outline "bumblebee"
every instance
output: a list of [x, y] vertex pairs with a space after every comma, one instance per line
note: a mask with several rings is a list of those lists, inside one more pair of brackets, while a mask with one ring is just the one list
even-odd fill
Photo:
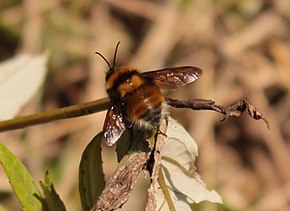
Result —
[[169, 90], [174, 90], [181, 86], [188, 84], [194, 81], [202, 74], [202, 70], [200, 68], [189, 66], [185, 66], [161, 69], [147, 72], [141, 73], [136, 69], [131, 67], [115, 67], [116, 54], [120, 41], [116, 47], [112, 67], [110, 64], [100, 53], [96, 52], [99, 55], [105, 60], [109, 67], [109, 69], [106, 74], [106, 79], [105, 87], [110, 101], [103, 128], [105, 145], [111, 146], [118, 140], [125, 130], [136, 124], [140, 127], [151, 128], [158, 126], [160, 122], [161, 117], [167, 115], [166, 102], [163, 92]]

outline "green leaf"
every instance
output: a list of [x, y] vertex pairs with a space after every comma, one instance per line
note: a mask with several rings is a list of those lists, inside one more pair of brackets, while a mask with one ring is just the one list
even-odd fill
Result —
[[144, 152], [150, 151], [153, 147], [155, 139], [156, 130], [148, 130], [150, 131], [144, 130], [140, 130], [139, 126], [138, 125], [134, 125], [134, 126], [124, 131], [124, 132], [117, 142], [117, 146], [116, 148], [118, 163], [122, 160], [125, 155], [129, 155], [135, 152], [142, 151], [146, 151]]
[[40, 181], [40, 184], [43, 191], [45, 197], [44, 200], [46, 204], [49, 211], [66, 211], [65, 205], [64, 204], [57, 193], [54, 187], [54, 186], [50, 180], [48, 172], [46, 172], [44, 182]]
[[29, 211], [43, 210], [44, 207], [41, 201], [43, 200], [38, 189], [33, 180], [31, 176], [26, 168], [19, 159], [17, 159], [15, 155], [7, 149], [4, 145], [0, 144], [0, 161], [9, 180], [11, 185], [19, 200], [24, 210]]
[[84, 210], [90, 210], [103, 190], [105, 186], [105, 179], [103, 171], [102, 163], [101, 149], [101, 145], [103, 137], [103, 133], [101, 132], [93, 138], [93, 139], [88, 145], [84, 151], [81, 160], [79, 170], [79, 189], [81, 200], [82, 206]]
[[133, 134], [133, 128], [132, 128], [125, 130], [121, 137], [120, 138], [117, 142], [116, 152], [117, 154], [117, 158], [118, 162], [120, 162], [124, 156], [128, 153], [129, 149], [132, 144]]
[[162, 182], [160, 185], [162, 190], [159, 190], [157, 204], [158, 202], [158, 209], [163, 211], [171, 210], [170, 206], [168, 206], [169, 202], [173, 201], [176, 210], [191, 210], [190, 204], [194, 203], [198, 203], [202, 201], [209, 201], [215, 203], [222, 203], [221, 197], [214, 190], [208, 191], [205, 184], [195, 170], [194, 162], [198, 153], [196, 143], [181, 125], [171, 118], [169, 118], [167, 132], [167, 139], [163, 148], [161, 164], [162, 164], [161, 173], [164, 176], [159, 178]]

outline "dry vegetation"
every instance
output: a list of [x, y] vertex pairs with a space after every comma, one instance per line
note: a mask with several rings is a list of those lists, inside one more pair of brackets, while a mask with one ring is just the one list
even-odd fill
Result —
[[[21, 52], [29, 52], [36, 53], [46, 51], [50, 52], [49, 71], [43, 90], [22, 110], [21, 115], [85, 102], [104, 97], [104, 76], [107, 65], [93, 52], [98, 51], [110, 60], [117, 42], [121, 41], [117, 63], [131, 65], [141, 70], [148, 70], [171, 66], [190, 65], [201, 67], [204, 72], [201, 78], [193, 84], [174, 92], [174, 97], [184, 99], [193, 97], [211, 99], [222, 105], [229, 105], [243, 98], [247, 99], [270, 121], [270, 132], [262, 121], [256, 121], [246, 115], [220, 122], [220, 115], [204, 111], [172, 110], [173, 116], [186, 127], [199, 145], [198, 170], [209, 187], [217, 190], [224, 199], [224, 207], [204, 204], [195, 210], [290, 210], [289, 196], [290, 186], [290, 122], [289, 101], [290, 79], [290, 16], [290, 2], [283, 0], [270, 1], [262, 0], [229, 1], [183, 0], [135, 1], [129, 0], [75, 1], [48, 0], [44, 1], [34, 0], [16, 1], [0, 0], [0, 59], [3, 60]], [[51, 172], [56, 188], [69, 210], [80, 210], [78, 191], [78, 167], [82, 151], [91, 138], [101, 130], [104, 119], [104, 112], [86, 117], [60, 121], [17, 131], [1, 134], [1, 139], [17, 156], [23, 160], [36, 180], [42, 179], [46, 168]], [[14, 210], [21, 209], [1, 169], [0, 180], [0, 210], [7, 208]], [[145, 198], [144, 185], [132, 193], [140, 200], [131, 200], [124, 210], [139, 210]], [[114, 150], [105, 148], [106, 171], [109, 175], [115, 168]]]

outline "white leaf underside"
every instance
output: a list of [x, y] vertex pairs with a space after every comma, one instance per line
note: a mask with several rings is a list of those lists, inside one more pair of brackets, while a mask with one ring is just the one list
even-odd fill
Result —
[[17, 115], [20, 110], [36, 93], [39, 89], [43, 82], [47, 71], [46, 65], [48, 56], [45, 54], [35, 56], [35, 55], [22, 54], [10, 59], [5, 61], [0, 64], [0, 97], [1, 101], [0, 108], [0, 120], [8, 119], [13, 117]]
[[[214, 203], [222, 203], [222, 200], [219, 194], [213, 190], [208, 190], [205, 184], [196, 172], [194, 164], [196, 158], [198, 154], [198, 149], [196, 144], [192, 137], [191, 137], [181, 125], [171, 118], [169, 120], [167, 131], [167, 138], [162, 153], [162, 158], [161, 162], [162, 166], [161, 170], [162, 170], [168, 189], [176, 210], [191, 210], [190, 203], [198, 203], [202, 201], [208, 201]], [[157, 204], [158, 202], [158, 210], [167, 211], [168, 207], [161, 190], [159, 188]]]

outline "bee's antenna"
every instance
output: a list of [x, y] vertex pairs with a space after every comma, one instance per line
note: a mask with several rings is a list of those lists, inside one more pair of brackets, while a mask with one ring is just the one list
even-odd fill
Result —
[[94, 52], [98, 55], [106, 62], [110, 69], [111, 71], [112, 68], [110, 64], [106, 58], [99, 52]]
[[114, 55], [113, 64], [113, 69], [115, 66], [116, 59], [119, 43], [120, 45], [120, 41], [119, 41], [116, 46]]
[[94, 52], [101, 57], [107, 64], [109, 66], [110, 70], [114, 70], [113, 69], [115, 66], [116, 59], [118, 47], [120, 43], [120, 41], [119, 41], [116, 46], [114, 54], [113, 62], [113, 66], [111, 66], [111, 65], [105, 57], [99, 52]]

